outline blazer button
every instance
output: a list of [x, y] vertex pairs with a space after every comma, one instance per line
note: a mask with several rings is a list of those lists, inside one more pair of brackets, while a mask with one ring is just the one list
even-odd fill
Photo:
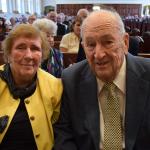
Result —
[[36, 134], [35, 136], [37, 139], [40, 135], [41, 134]]
[[31, 102], [27, 99], [26, 101], [25, 99], [25, 103], [28, 104]]
[[31, 121], [35, 120], [35, 117], [34, 116], [30, 116], [30, 120], [33, 120]]

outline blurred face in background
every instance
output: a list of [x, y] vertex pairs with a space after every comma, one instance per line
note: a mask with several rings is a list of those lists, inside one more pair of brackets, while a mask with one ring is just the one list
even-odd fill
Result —
[[12, 17], [11, 16], [10, 21], [12, 26], [16, 24], [16, 19]]
[[73, 30], [75, 34], [79, 37], [80, 37], [81, 28], [79, 27], [81, 27], [81, 23], [77, 21], [77, 23], [76, 21], [73, 27]]
[[62, 16], [61, 15], [57, 15], [57, 23], [62, 23]]
[[50, 45], [50, 47], [53, 47], [54, 45], [54, 34], [52, 33], [46, 32], [46, 34], [48, 41]]
[[55, 12], [50, 12], [47, 14], [47, 18], [55, 22], [57, 22], [57, 13]]
[[77, 16], [81, 17], [83, 21], [89, 14], [89, 13], [87, 9], [80, 9], [77, 14]]
[[34, 24], [32, 23], [36, 20], [36, 16], [34, 15], [30, 16], [29, 15], [28, 22], [30, 24]]

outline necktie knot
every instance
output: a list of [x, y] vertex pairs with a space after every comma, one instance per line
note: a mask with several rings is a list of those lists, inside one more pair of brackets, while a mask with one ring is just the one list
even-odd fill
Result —
[[109, 82], [105, 84], [104, 87], [108, 92], [111, 96], [112, 95], [115, 93], [115, 89], [116, 87], [114, 83], [110, 82]]

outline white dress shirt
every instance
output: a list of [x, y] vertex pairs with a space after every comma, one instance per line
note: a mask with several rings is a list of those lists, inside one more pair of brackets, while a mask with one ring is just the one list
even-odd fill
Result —
[[[125, 107], [126, 91], [126, 60], [124, 57], [124, 60], [120, 70], [117, 76], [113, 82], [117, 87], [117, 91], [116, 91], [120, 101], [120, 113], [122, 121], [123, 137], [123, 142], [122, 140], [123, 146], [124, 149], [125, 147], [124, 131], [124, 127], [125, 111]], [[104, 112], [104, 107], [105, 103], [104, 100], [105, 100], [107, 96], [107, 92], [103, 89], [103, 87], [105, 83], [97, 78], [98, 90], [99, 107], [100, 111], [100, 150], [104, 149], [103, 148], [104, 134], [104, 118], [103, 120]]]

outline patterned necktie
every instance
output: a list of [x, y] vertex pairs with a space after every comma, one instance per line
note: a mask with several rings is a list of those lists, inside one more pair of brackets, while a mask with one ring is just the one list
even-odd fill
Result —
[[122, 148], [122, 136], [121, 123], [121, 119], [119, 109], [120, 111], [119, 100], [117, 96], [116, 98], [115, 88], [117, 87], [112, 83], [106, 83], [104, 86], [104, 87], [108, 92], [108, 96], [105, 103], [104, 118], [104, 145], [103, 143], [104, 150], [121, 150]]

